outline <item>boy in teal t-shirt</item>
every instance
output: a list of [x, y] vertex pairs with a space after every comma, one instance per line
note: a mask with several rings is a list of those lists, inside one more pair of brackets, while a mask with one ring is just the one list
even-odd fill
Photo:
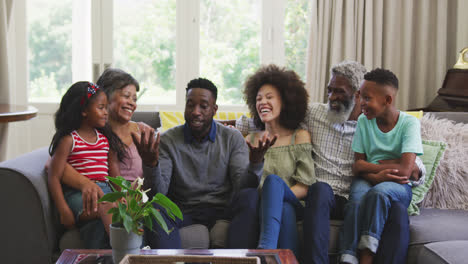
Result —
[[359, 117], [356, 131], [353, 139], [352, 148], [355, 153], [355, 162], [353, 166], [355, 177], [351, 186], [349, 200], [345, 209], [344, 223], [340, 233], [340, 262], [349, 263], [372, 263], [373, 257], [377, 250], [379, 242], [392, 202], [399, 202], [408, 207], [412, 197], [411, 186], [419, 185], [424, 181], [425, 171], [423, 164], [417, 156], [423, 153], [419, 119], [396, 109], [395, 100], [398, 89], [398, 79], [392, 72], [382, 69], [375, 69], [364, 76], [364, 81], [360, 88], [360, 102], [363, 114]]

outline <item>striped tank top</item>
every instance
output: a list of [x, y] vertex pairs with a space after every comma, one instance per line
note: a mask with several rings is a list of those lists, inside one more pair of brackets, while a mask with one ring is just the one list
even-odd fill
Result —
[[87, 177], [91, 180], [100, 181], [106, 181], [106, 176], [108, 176], [108, 160], [109, 144], [107, 138], [103, 134], [96, 130], [97, 138], [96, 142], [90, 143], [81, 138], [75, 129], [71, 134], [73, 141], [72, 149], [68, 157], [67, 162], [81, 174]]

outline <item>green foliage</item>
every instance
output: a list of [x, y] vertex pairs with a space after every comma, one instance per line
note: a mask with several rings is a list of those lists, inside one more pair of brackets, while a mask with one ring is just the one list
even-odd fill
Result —
[[156, 194], [150, 202], [146, 194], [147, 190], [143, 191], [141, 188], [143, 184], [143, 179], [137, 179], [132, 183], [129, 182], [119, 175], [117, 178], [107, 177], [112, 183], [120, 188], [118, 191], [113, 185], [114, 192], [104, 195], [98, 202], [117, 202], [117, 207], [112, 208], [107, 212], [112, 215], [112, 223], [122, 226], [129, 232], [133, 232], [140, 235], [143, 234], [142, 225], [147, 227], [148, 229], [153, 230], [153, 218], [160, 225], [165, 232], [169, 234], [173, 230], [169, 230], [163, 217], [159, 211], [153, 207], [153, 204], [158, 204], [165, 209], [169, 217], [174, 220], [177, 218], [182, 220], [183, 218], [182, 213], [176, 204], [174, 204], [171, 200], [161, 193]]
[[310, 0], [288, 0], [287, 2], [285, 16], [285, 49], [286, 67], [295, 70], [304, 82], [305, 81], [307, 50], [310, 22]]
[[200, 2], [200, 75], [213, 81], [218, 86], [218, 100], [220, 104], [244, 104], [242, 92], [244, 80], [258, 68], [260, 63], [260, 18], [260, 2], [255, 0], [240, 0], [226, 1], [204, 0]]
[[29, 74], [31, 82], [31, 98], [56, 98], [61, 96], [71, 84], [72, 80], [71, 66], [72, 64], [72, 37], [71, 33], [72, 21], [72, 4], [70, 0], [49, 2], [36, 0], [34, 1], [28, 1], [28, 12], [29, 27], [28, 31], [29, 59]]
[[[121, 68], [130, 73], [139, 81], [141, 87], [147, 87], [147, 92], [142, 100], [149, 103], [175, 103], [176, 37], [176, 0], [160, 0], [156, 1], [144, 0], [137, 1], [121, 0], [114, 3], [114, 57], [114, 67]], [[219, 89], [219, 104], [245, 104], [242, 98], [243, 82], [260, 66], [261, 24], [261, 0], [234, 0], [228, 1], [200, 0], [200, 75], [213, 81]], [[30, 95], [35, 99], [59, 98], [72, 83], [72, 61], [72, 1], [28, 0], [28, 28]], [[287, 0], [285, 15], [285, 47], [286, 67], [293, 69], [305, 80], [305, 67], [308, 37], [310, 0]], [[92, 41], [88, 39], [81, 41]]]

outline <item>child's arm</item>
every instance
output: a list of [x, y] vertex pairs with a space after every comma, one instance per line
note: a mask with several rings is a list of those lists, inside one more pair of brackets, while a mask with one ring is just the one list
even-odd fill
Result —
[[68, 135], [62, 138], [54, 154], [51, 159], [50, 168], [48, 172], [48, 183], [49, 191], [58, 209], [60, 216], [60, 220], [63, 225], [68, 228], [72, 228], [75, 223], [75, 218], [71, 210], [65, 200], [63, 193], [62, 187], [60, 182], [64, 171], [65, 166], [67, 163], [67, 158], [72, 148], [73, 141], [72, 140], [72, 136]]
[[[353, 165], [353, 171], [354, 175], [363, 177], [365, 179], [375, 185], [376, 184], [386, 181], [393, 181], [401, 184], [405, 184], [409, 182], [409, 178], [411, 174], [413, 168], [411, 167], [414, 163], [415, 155], [416, 154], [412, 153], [414, 156], [412, 160], [413, 164], [411, 164], [409, 172], [405, 169], [400, 169], [407, 164], [376, 164], [370, 163], [366, 161], [366, 155], [362, 153], [355, 153], [355, 162]], [[411, 162], [411, 155], [404, 155], [410, 153], [404, 153], [402, 156], [401, 161], [405, 160], [405, 162]]]
[[407, 176], [409, 177], [412, 173], [414, 166], [416, 157], [416, 153], [403, 153], [400, 159], [395, 161], [395, 163], [390, 163], [384, 162], [380, 164], [375, 164], [367, 162], [365, 158], [365, 154], [360, 153], [356, 153], [356, 155], [363, 155], [364, 158], [355, 159], [355, 163], [353, 166], [353, 171], [355, 174], [366, 173], [377, 173], [385, 169], [394, 169], [398, 170], [397, 174], [401, 176]]

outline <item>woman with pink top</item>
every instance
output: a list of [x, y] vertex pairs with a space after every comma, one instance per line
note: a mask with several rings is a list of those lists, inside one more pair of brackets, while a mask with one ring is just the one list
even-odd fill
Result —
[[[132, 132], [140, 132], [144, 130], [148, 133], [154, 129], [143, 123], [136, 123], [130, 120], [137, 106], [136, 102], [137, 98], [136, 94], [139, 89], [139, 83], [129, 74], [119, 69], [109, 68], [104, 71], [96, 83], [106, 94], [108, 98], [108, 123], [115, 134], [119, 137], [126, 147], [126, 154], [122, 162], [119, 163], [120, 175], [130, 181], [143, 176], [142, 165], [142, 161], [134, 144], [131, 135]], [[83, 212], [90, 213], [98, 210], [97, 201], [103, 194], [102, 190], [92, 181], [85, 177], [76, 177], [77, 171], [68, 165], [65, 168], [62, 179], [63, 183], [81, 191], [83, 204]], [[97, 219], [79, 226], [81, 238], [85, 244], [85, 248], [110, 248], [108, 238], [101, 220]]]

